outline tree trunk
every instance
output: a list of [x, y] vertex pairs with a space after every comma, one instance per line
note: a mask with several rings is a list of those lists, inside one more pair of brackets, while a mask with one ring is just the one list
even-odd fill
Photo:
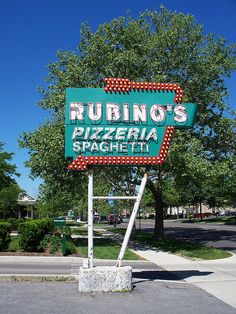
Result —
[[202, 202], [201, 200], [199, 206], [200, 204], [200, 219], [202, 222]]
[[164, 222], [163, 211], [163, 207], [162, 190], [158, 183], [158, 186], [156, 190], [155, 210], [155, 223], [154, 236], [156, 239], [160, 239], [163, 238], [164, 234]]
[[147, 186], [151, 192], [154, 198], [155, 202], [155, 218], [154, 237], [155, 239], [159, 239], [163, 238], [164, 232], [164, 225], [163, 212], [163, 208], [162, 189], [160, 180], [158, 180], [157, 185], [157, 187], [155, 187], [154, 183], [150, 180], [148, 180], [148, 182]]

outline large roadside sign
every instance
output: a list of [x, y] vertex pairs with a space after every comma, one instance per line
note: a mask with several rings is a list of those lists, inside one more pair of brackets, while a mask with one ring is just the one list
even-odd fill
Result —
[[168, 149], [174, 128], [189, 128], [193, 126], [194, 121], [197, 110], [197, 104], [191, 103], [182, 103], [183, 91], [178, 84], [160, 83], [131, 82], [127, 79], [116, 79], [110, 78], [105, 80], [106, 84], [105, 88], [68, 88], [66, 91], [66, 105], [65, 156], [73, 158], [73, 162], [68, 166], [68, 170], [86, 170], [88, 165], [154, 165], [163, 163], [167, 155]]

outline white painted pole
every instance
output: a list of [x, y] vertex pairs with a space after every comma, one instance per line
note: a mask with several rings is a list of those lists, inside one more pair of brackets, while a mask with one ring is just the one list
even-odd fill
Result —
[[106, 200], [104, 199], [111, 200], [118, 199], [123, 200], [128, 199], [132, 199], [136, 200], [137, 198], [137, 196], [93, 196], [93, 199], [102, 199]]
[[141, 183], [139, 192], [137, 196], [131, 216], [129, 222], [125, 235], [120, 252], [118, 258], [116, 266], [120, 267], [129, 241], [132, 230], [135, 220], [144, 191], [145, 187], [148, 177], [148, 173], [147, 171], [144, 175], [144, 176]]
[[89, 169], [88, 174], [88, 266], [89, 268], [93, 268], [93, 169]]

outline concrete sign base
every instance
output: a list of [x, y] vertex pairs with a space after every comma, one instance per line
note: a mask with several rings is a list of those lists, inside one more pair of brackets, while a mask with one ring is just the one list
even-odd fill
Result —
[[130, 292], [132, 288], [132, 267], [130, 266], [121, 267], [109, 266], [99, 266], [92, 268], [80, 268], [79, 275], [79, 281], [78, 288], [79, 292]]

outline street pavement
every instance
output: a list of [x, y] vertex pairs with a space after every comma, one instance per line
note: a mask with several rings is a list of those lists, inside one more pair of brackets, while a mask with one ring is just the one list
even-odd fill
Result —
[[[196, 222], [194, 223], [184, 222], [177, 220], [172, 221], [170, 220], [165, 220], [164, 223], [165, 236], [179, 240], [186, 240], [191, 242], [222, 249], [232, 252], [236, 253], [236, 225], [228, 225], [212, 223], [200, 223]], [[143, 218], [140, 222], [136, 219], [136, 228], [149, 232], [153, 232], [154, 228], [154, 220], [143, 220]], [[128, 224], [123, 224], [119, 226], [126, 228]]]
[[[45, 276], [51, 275], [70, 276], [78, 275], [79, 269], [83, 264], [83, 258], [75, 257], [55, 257], [33, 256], [0, 256], [0, 277], [7, 276], [17, 275], [22, 276], [34, 275]], [[160, 270], [161, 268], [154, 263], [147, 261], [143, 260], [138, 260], [136, 261], [124, 261], [122, 266], [131, 266], [133, 270], [139, 271], [144, 269], [147, 270]], [[115, 266], [117, 261], [113, 260], [104, 260], [94, 259], [94, 266]]]
[[118, 314], [122, 313], [127, 314], [150, 314], [154, 313], [165, 314], [197, 314], [201, 313], [208, 314], [235, 314], [235, 309], [216, 298], [199, 288], [187, 283], [182, 283], [174, 282], [149, 280], [145, 281], [136, 279], [135, 287], [131, 293], [78, 293], [78, 283], [32, 282], [13, 283], [5, 282], [0, 282], [0, 314], [7, 314], [68, 314], [95, 314]]
[[[21, 275], [46, 276], [50, 275], [75, 276], [83, 262], [81, 258], [74, 257], [0, 256], [0, 314], [29, 313], [104, 313], [136, 313], [197, 314], [201, 313], [208, 314], [236, 314], [236, 300], [235, 296], [236, 286], [236, 257], [235, 253], [231, 258], [210, 261], [192, 260], [184, 258], [148, 247], [136, 246], [132, 243], [132, 248], [145, 260], [124, 262], [124, 265], [131, 265], [133, 269], [133, 291], [129, 293], [98, 293], [82, 294], [78, 292], [78, 283], [36, 282], [4, 282], [4, 276]], [[95, 260], [94, 265], [114, 265], [116, 261], [100, 260]], [[191, 230], [190, 225], [185, 228]]]
[[[50, 289], [45, 295], [45, 283], [4, 282], [3, 276], [22, 275], [26, 276], [35, 275], [45, 276], [54, 275], [74, 276], [78, 274], [79, 268], [82, 264], [82, 259], [75, 257], [54, 257], [0, 256], [0, 274], [3, 278], [0, 282], [0, 313], [62, 313], [62, 307], [57, 303], [53, 312], [50, 306], [45, 311], [37, 312], [38, 302], [43, 304], [42, 309], [46, 305], [43, 303], [56, 303], [55, 290], [61, 295], [61, 300], [65, 298], [64, 291], [71, 291], [72, 304], [70, 310], [66, 310], [66, 313], [76, 313], [76, 303], [80, 308], [79, 313], [91, 313], [96, 312], [101, 314], [104, 309], [106, 313], [136, 313], [208, 313], [236, 313], [236, 300], [235, 296], [236, 286], [236, 255], [226, 259], [210, 261], [190, 260], [171, 254], [146, 248], [139, 248], [136, 252], [147, 261], [124, 262], [124, 265], [132, 265], [134, 290], [127, 294], [94, 294], [82, 295], [77, 293], [77, 284], [51, 283], [54, 292]], [[19, 308], [20, 296], [24, 301], [23, 290], [36, 305], [35, 310], [31, 312], [28, 307], [33, 305], [27, 301], [22, 308], [22, 312]], [[94, 265], [114, 265], [114, 261], [100, 260], [95, 260]], [[17, 304], [18, 312], [2, 297], [8, 295], [8, 300], [14, 300], [13, 305]], [[89, 300], [91, 308], [86, 304], [85, 300]], [[101, 303], [101, 299], [105, 301], [106, 307]], [[40, 289], [41, 284], [40, 299], [37, 294]], [[11, 294], [17, 289], [17, 295]], [[117, 309], [112, 305], [118, 305]], [[60, 290], [58, 285], [62, 285]], [[50, 296], [54, 299], [50, 301]], [[28, 292], [28, 283], [30, 287]]]
[[176, 239], [184, 240], [188, 240], [194, 243], [198, 243], [207, 246], [211, 246], [222, 249], [232, 252], [236, 253], [236, 225], [228, 225], [208, 223], [191, 223], [171, 222], [165, 221], [165, 234], [170, 237], [174, 237]]
[[235, 314], [236, 312], [236, 300], [235, 296], [236, 286], [236, 256], [234, 253], [232, 257], [222, 259], [209, 261], [203, 260], [192, 260], [188, 259], [164, 252], [153, 250], [138, 250], [137, 253], [142, 257], [157, 264], [160, 267], [162, 267], [176, 277], [194, 285], [195, 286], [200, 288], [235, 308]]

